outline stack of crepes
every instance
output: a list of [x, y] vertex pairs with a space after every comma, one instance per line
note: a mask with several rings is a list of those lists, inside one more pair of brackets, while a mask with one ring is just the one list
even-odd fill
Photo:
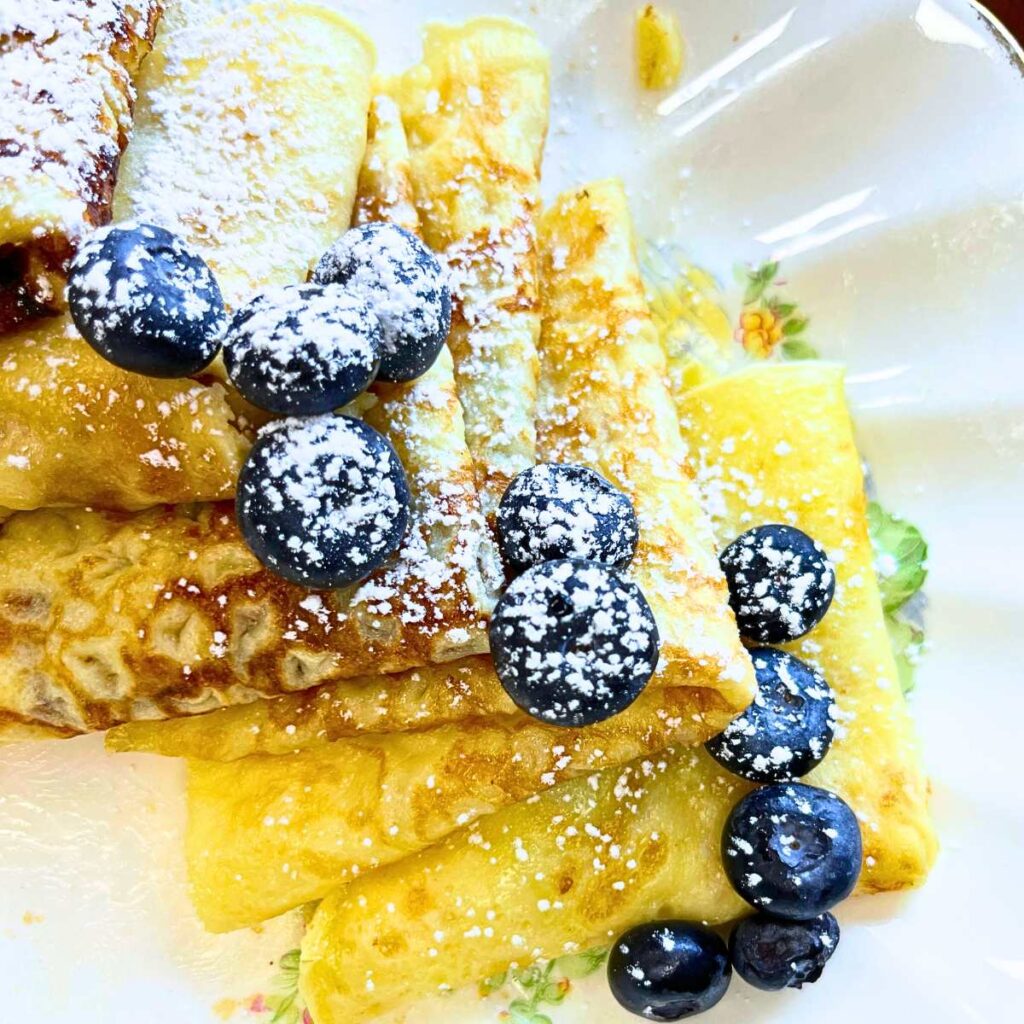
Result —
[[[0, 504], [17, 509], [0, 531], [0, 732], [6, 738], [112, 729], [109, 747], [189, 757], [187, 858], [197, 912], [212, 931], [242, 927], [319, 899], [302, 948], [301, 990], [318, 1024], [360, 1019], [528, 961], [591, 945], [658, 912], [721, 921], [744, 912], [720, 870], [720, 824], [746, 785], [724, 774], [696, 747], [751, 702], [754, 676], [731, 614], [715, 550], [755, 522], [792, 521], [820, 540], [838, 563], [839, 587], [831, 615], [795, 648], [828, 675], [844, 710], [844, 733], [812, 779], [843, 794], [865, 823], [864, 892], [907, 887], [923, 879], [933, 853], [923, 778], [887, 641], [866, 532], [863, 485], [837, 367], [818, 365], [756, 369], [674, 396], [638, 273], [632, 229], [621, 185], [604, 181], [569, 192], [540, 214], [539, 175], [548, 108], [548, 58], [530, 31], [500, 18], [427, 28], [422, 63], [389, 83], [372, 82], [372, 47], [339, 16], [308, 4], [258, 4], [163, 33], [143, 70], [137, 121], [118, 186], [115, 211], [170, 226], [200, 247], [233, 303], [268, 285], [297, 280], [354, 217], [392, 220], [420, 233], [450, 266], [454, 305], [450, 343], [428, 375], [408, 385], [378, 385], [352, 409], [392, 438], [414, 492], [413, 526], [394, 563], [347, 591], [312, 594], [273, 578], [244, 548], [227, 502], [255, 417], [214, 373], [198, 381], [149, 381], [106, 366], [59, 320], [0, 342], [0, 396], [12, 413], [0, 430]], [[537, 460], [585, 462], [631, 495], [642, 533], [630, 574], [651, 602], [663, 638], [658, 672], [632, 708], [603, 723], [574, 731], [542, 724], [514, 709], [486, 657], [486, 620], [502, 578], [487, 527], [508, 479]], [[800, 407], [798, 424], [778, 412]]]

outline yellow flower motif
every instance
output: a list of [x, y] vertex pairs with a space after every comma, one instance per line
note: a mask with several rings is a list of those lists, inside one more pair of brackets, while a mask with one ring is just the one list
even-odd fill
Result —
[[740, 340], [746, 350], [752, 355], [758, 358], [767, 358], [783, 338], [783, 325], [781, 320], [770, 308], [762, 307], [742, 313], [740, 320]]

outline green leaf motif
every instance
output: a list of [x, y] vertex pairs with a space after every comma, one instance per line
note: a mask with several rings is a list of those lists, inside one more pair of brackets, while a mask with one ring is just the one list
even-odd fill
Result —
[[907, 613], [906, 605], [921, 589], [927, 577], [927, 545], [919, 529], [907, 521], [889, 513], [876, 502], [870, 502], [867, 511], [869, 534], [874, 551], [880, 591], [889, 635], [903, 692], [908, 694], [915, 686], [915, 672], [924, 647], [924, 631]]
[[281, 972], [286, 972], [298, 971], [300, 962], [301, 951], [298, 947], [289, 951], [282, 956], [278, 965]]
[[912, 524], [887, 512], [876, 501], [868, 505], [868, 528], [875, 554], [883, 606], [887, 613], [898, 611], [920, 590], [927, 576], [926, 562], [928, 549], [921, 532]]
[[773, 281], [779, 269], [779, 263], [770, 261], [753, 270], [746, 270], [746, 289], [743, 301], [743, 305], [749, 305], [759, 300]]
[[608, 956], [609, 946], [599, 946], [576, 954], [570, 954], [560, 957], [555, 961], [556, 969], [562, 976], [572, 980], [578, 980], [589, 976], [597, 971], [603, 964]]
[[481, 997], [485, 997], [501, 989], [506, 983], [508, 979], [508, 970], [485, 979], [479, 983], [478, 987]]
[[282, 955], [278, 963], [278, 973], [271, 983], [276, 992], [265, 999], [269, 1010], [274, 1011], [269, 1024], [301, 1024], [304, 1012], [304, 1006], [298, 991], [300, 950], [296, 948]]
[[790, 338], [782, 343], [782, 353], [785, 358], [793, 361], [817, 359], [821, 357], [816, 348], [802, 338]]
[[915, 674], [924, 648], [924, 632], [919, 626], [902, 618], [898, 618], [892, 615], [886, 615], [886, 624], [897, 667], [899, 680], [902, 692], [906, 694], [912, 691], [915, 685]]
[[289, 995], [282, 998], [276, 1005], [275, 1012], [271, 1020], [271, 1024], [290, 1024], [298, 1019], [299, 1011], [295, 1005], [297, 994], [294, 992]]
[[481, 997], [485, 997], [501, 989], [507, 984], [514, 985], [520, 992], [508, 1005], [507, 1010], [511, 1024], [551, 1024], [550, 1018], [538, 1010], [540, 1006], [560, 1005], [571, 991], [571, 981], [585, 978], [599, 969], [607, 957], [608, 947], [601, 946], [545, 962], [539, 962], [522, 969], [512, 969], [484, 980], [478, 986]]
[[783, 326], [782, 332], [785, 337], [789, 337], [801, 333], [807, 327], [808, 321], [806, 318], [795, 317], [786, 321]]

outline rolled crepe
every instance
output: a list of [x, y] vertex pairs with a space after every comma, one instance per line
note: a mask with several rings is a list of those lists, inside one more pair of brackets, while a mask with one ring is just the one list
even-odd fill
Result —
[[207, 929], [221, 931], [250, 926], [327, 894], [339, 885], [432, 845], [461, 825], [548, 789], [562, 781], [663, 750], [687, 709], [676, 690], [647, 693], [624, 713], [600, 724], [573, 731], [540, 723], [519, 712], [466, 719], [425, 729], [388, 734], [369, 734], [317, 744], [295, 754], [251, 756], [229, 762], [193, 761], [189, 763], [189, 814], [186, 849], [193, 901]]
[[[750, 785], [724, 772], [703, 750], [675, 752], [565, 783], [531, 800], [496, 812], [428, 849], [361, 877], [323, 900], [302, 943], [300, 990], [317, 1024], [362, 1019], [447, 988], [455, 988], [539, 957], [550, 957], [610, 938], [628, 926], [663, 915], [719, 923], [749, 911], [725, 880], [719, 853], [724, 818]], [[865, 856], [858, 891], [868, 893], [903, 889], [923, 883], [936, 851], [927, 805], [928, 788], [889, 646], [867, 531], [862, 473], [843, 393], [841, 368], [809, 363], [759, 367], [694, 390], [679, 411], [697, 472], [721, 537], [731, 537], [760, 521], [790, 521], [819, 540], [837, 561], [837, 595], [822, 624], [791, 648], [824, 670], [838, 695], [844, 725], [826, 759], [805, 781], [836, 791], [852, 805], [862, 823]], [[779, 413], [799, 408], [799, 418]]]
[[129, 510], [145, 508], [160, 502], [176, 503], [229, 497], [234, 493], [238, 473], [250, 443], [244, 420], [237, 418], [222, 384], [143, 377], [112, 366], [83, 341], [65, 316], [42, 320], [0, 344], [0, 504], [22, 511], [50, 506], [85, 505]]
[[530, 30], [509, 20], [487, 17], [454, 26], [435, 24], [426, 28], [422, 63], [408, 71], [393, 84], [408, 135], [415, 193], [426, 241], [448, 261], [453, 292], [453, 323], [449, 342], [455, 362], [458, 389], [466, 412], [467, 438], [474, 456], [485, 515], [492, 515], [511, 477], [535, 462], [534, 410], [537, 381], [537, 343], [540, 326], [534, 217], [537, 209], [540, 165], [548, 119], [549, 57]]
[[395, 224], [417, 235], [421, 234], [420, 218], [415, 203], [408, 143], [400, 112], [394, 100], [386, 92], [378, 92], [371, 100], [368, 120], [366, 153], [359, 176], [352, 222], [357, 225], [385, 221]]
[[100, 5], [50, 0], [46, 3], [6, 4], [0, 9], [0, 88], [4, 98], [0, 114], [0, 337], [34, 318], [64, 309], [64, 278], [67, 264], [83, 233], [110, 220], [112, 195], [120, 157], [130, 135], [135, 94], [134, 82], [144, 57], [149, 52], [163, 5], [161, 0], [114, 0]]
[[538, 417], [538, 456], [549, 461], [589, 464], [631, 497], [640, 524], [639, 545], [629, 573], [642, 589], [656, 617], [661, 639], [657, 681], [694, 687], [691, 716], [701, 724], [691, 739], [701, 740], [720, 731], [754, 696], [753, 668], [738, 635], [709, 522], [685, 462], [687, 454], [668, 387], [664, 354], [645, 297], [637, 263], [632, 224], [622, 184], [605, 180], [563, 194], [539, 220], [543, 319]]
[[162, 36], [143, 74], [135, 137], [125, 156], [114, 208], [117, 220], [132, 217], [162, 225], [192, 242], [212, 267], [229, 306], [238, 305], [266, 287], [302, 281], [319, 256], [349, 225], [365, 143], [375, 49], [367, 37], [342, 16], [318, 4], [282, 0], [248, 5]]
[[[358, 172], [364, 151], [373, 59], [373, 48], [362, 34], [337, 14], [316, 5], [284, 2], [250, 5], [160, 36], [142, 77], [134, 136], [123, 161], [114, 204], [117, 218], [136, 217], [166, 226], [191, 241], [213, 266], [229, 305], [244, 301], [264, 287], [305, 280], [309, 267], [349, 223]], [[248, 448], [251, 411], [229, 387], [226, 407], [223, 389], [186, 380], [156, 382], [106, 364], [62, 319], [0, 343], [0, 399], [11, 416], [0, 428], [0, 505], [16, 509], [85, 504], [128, 511], [158, 504], [228, 499], [234, 494], [240, 459]], [[216, 410], [216, 415], [183, 416], [192, 405]]]
[[385, 677], [377, 673], [321, 686], [310, 690], [181, 719], [131, 722], [113, 729], [106, 736], [107, 749], [123, 752], [142, 752], [215, 761], [232, 761], [254, 754], [287, 754], [327, 745], [337, 740], [365, 734], [388, 734], [514, 714], [517, 709], [497, 679], [489, 657], [480, 656], [442, 665], [430, 665]]

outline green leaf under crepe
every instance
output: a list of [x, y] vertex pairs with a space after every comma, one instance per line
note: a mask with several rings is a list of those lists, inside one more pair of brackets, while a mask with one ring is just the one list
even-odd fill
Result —
[[887, 512], [875, 501], [868, 505], [868, 528], [875, 554], [883, 606], [887, 613], [894, 613], [904, 606], [921, 588], [927, 576], [926, 562], [928, 549], [921, 532], [912, 524]]
[[928, 549], [922, 534], [913, 524], [889, 513], [876, 502], [870, 502], [867, 511], [869, 532], [874, 552], [886, 622], [903, 692], [908, 694], [915, 686], [915, 673], [924, 645], [924, 633], [922, 627], [907, 616], [905, 609], [907, 604], [921, 589], [927, 576], [926, 562]]
[[550, 1018], [538, 1010], [539, 1006], [561, 1004], [571, 990], [570, 981], [585, 978], [597, 971], [605, 961], [609, 950], [605, 945], [545, 962], [539, 962], [522, 969], [512, 969], [479, 982], [480, 996], [485, 997], [501, 989], [507, 984], [513, 985], [522, 993], [509, 1003], [507, 1010], [511, 1024], [550, 1024]]
[[605, 961], [609, 952], [609, 946], [599, 946], [576, 954], [569, 954], [558, 958], [555, 962], [556, 970], [562, 976], [575, 981], [589, 976], [597, 971]]
[[807, 360], [819, 358], [819, 353], [810, 343], [801, 338], [790, 338], [782, 343], [782, 353], [786, 359], [795, 361], [800, 360]]
[[916, 670], [923, 650], [924, 640], [924, 632], [920, 627], [904, 618], [886, 615], [886, 624], [897, 667], [902, 692], [906, 694], [914, 689]]

